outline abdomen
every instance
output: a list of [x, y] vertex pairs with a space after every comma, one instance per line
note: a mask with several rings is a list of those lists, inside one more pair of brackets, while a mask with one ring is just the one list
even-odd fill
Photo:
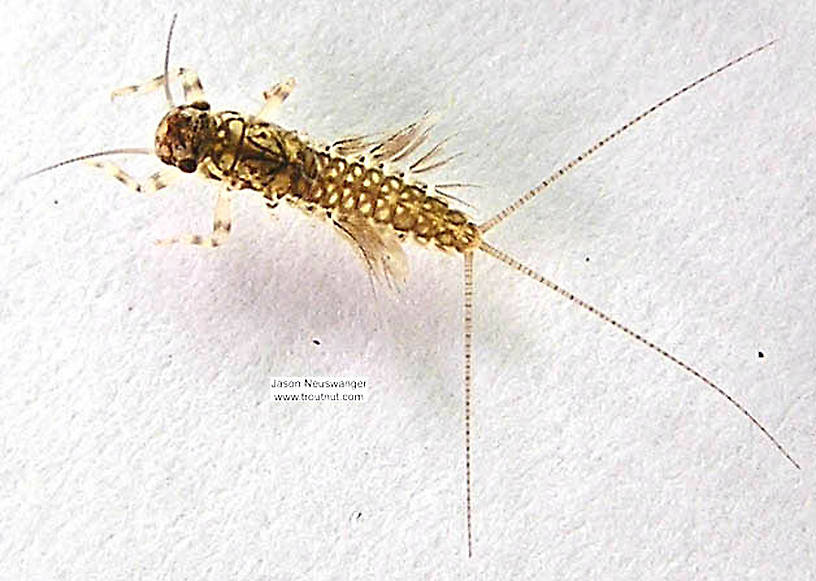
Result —
[[432, 243], [440, 249], [463, 252], [477, 248], [481, 238], [480, 231], [463, 212], [449, 207], [446, 202], [428, 193], [428, 187], [423, 184], [410, 184], [399, 175], [388, 175], [380, 167], [368, 167], [362, 162], [333, 155], [307, 147], [300, 155], [301, 161], [293, 176], [288, 196], [295, 204], [319, 207], [331, 212], [357, 215], [394, 230], [403, 239], [410, 236], [422, 243]]

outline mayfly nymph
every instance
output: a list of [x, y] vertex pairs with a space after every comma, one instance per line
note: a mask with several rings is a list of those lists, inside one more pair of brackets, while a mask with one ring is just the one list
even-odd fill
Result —
[[[325, 146], [272, 123], [273, 114], [294, 88], [293, 78], [279, 84], [264, 94], [265, 104], [257, 114], [247, 115], [231, 111], [212, 112], [197, 74], [189, 69], [168, 69], [174, 18], [168, 34], [163, 74], [146, 82], [113, 91], [115, 97], [164, 89], [169, 109], [156, 130], [154, 149], [126, 148], [105, 151], [72, 158], [34, 172], [27, 177], [76, 161], [89, 160], [135, 191], [151, 192], [163, 189], [182, 174], [196, 174], [220, 184], [211, 234], [186, 234], [158, 241], [162, 244], [181, 243], [212, 247], [226, 243], [231, 229], [231, 193], [247, 189], [260, 194], [271, 209], [282, 200], [308, 213], [329, 220], [357, 249], [372, 276], [395, 288], [405, 284], [409, 270], [401, 244], [409, 239], [450, 253], [464, 256], [464, 387], [465, 505], [468, 554], [472, 554], [471, 495], [471, 418], [473, 285], [473, 255], [479, 250], [540, 283], [683, 369], [717, 392], [748, 418], [797, 469], [799, 465], [778, 441], [741, 403], [693, 367], [486, 241], [485, 234], [602, 147], [664, 105], [716, 75], [772, 45], [774, 40], [743, 54], [677, 90], [608, 134], [490, 219], [480, 224], [452, 205], [444, 185], [430, 186], [417, 177], [442, 166], [454, 156], [442, 158], [443, 142], [419, 155], [419, 149], [428, 139], [432, 124], [429, 115], [392, 134], [348, 138]], [[137, 180], [113, 163], [94, 159], [115, 154], [155, 154], [166, 166], [143, 181]], [[170, 81], [180, 78], [186, 104], [175, 106], [170, 90]]]
[[[353, 146], [347, 143], [316, 148], [297, 135], [268, 121], [231, 112], [211, 112], [206, 102], [198, 101], [172, 109], [161, 122], [156, 134], [155, 149], [160, 160], [187, 173], [198, 172], [207, 178], [222, 182], [230, 190], [248, 189], [261, 193], [272, 207], [281, 199], [309, 212], [322, 211], [364, 248], [371, 267], [376, 270], [390, 266], [373, 262], [373, 257], [381, 255], [380, 248], [396, 251], [397, 247], [384, 241], [378, 244], [375, 240], [391, 233], [399, 239], [409, 235], [424, 243], [431, 242], [441, 249], [465, 252], [476, 250], [481, 240], [479, 229], [463, 212], [450, 208], [445, 201], [433, 195], [424, 184], [410, 184], [401, 175], [387, 172], [384, 165], [416, 142], [421, 123], [414, 124], [384, 142], [380, 150], [356, 156], [347, 154]], [[220, 239], [212, 237], [190, 242], [217, 245]], [[213, 230], [228, 229], [222, 214], [222, 221]]]

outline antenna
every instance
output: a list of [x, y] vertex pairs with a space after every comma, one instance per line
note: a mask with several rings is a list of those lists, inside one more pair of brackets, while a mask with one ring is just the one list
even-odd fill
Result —
[[164, 63], [164, 84], [165, 94], [169, 108], [174, 108], [175, 104], [169, 87], [168, 77], [169, 67], [169, 58], [172, 35], [178, 14], [176, 12], [173, 16], [167, 39]]
[[153, 155], [153, 150], [148, 148], [118, 148], [83, 155], [67, 159], [53, 164], [30, 173], [24, 175], [16, 180], [19, 182], [68, 164], [93, 158], [112, 155], [125, 154], [130, 154]]

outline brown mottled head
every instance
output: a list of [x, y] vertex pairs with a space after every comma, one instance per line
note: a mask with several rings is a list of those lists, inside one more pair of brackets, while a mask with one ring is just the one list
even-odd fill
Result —
[[209, 113], [209, 104], [201, 101], [173, 108], [167, 113], [158, 126], [155, 137], [155, 152], [162, 162], [177, 167], [187, 174], [195, 172], [199, 164], [207, 154], [203, 147], [208, 141], [207, 137], [211, 126], [211, 117]]

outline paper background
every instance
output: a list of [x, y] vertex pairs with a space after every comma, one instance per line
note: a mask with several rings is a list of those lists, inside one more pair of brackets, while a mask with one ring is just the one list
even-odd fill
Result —
[[[12, 2], [1, 26], [3, 129], [0, 266], [3, 369], [0, 396], [0, 577], [7, 579], [274, 579], [315, 578], [805, 579], [814, 574], [815, 342], [814, 194], [816, 150], [814, 10], [805, 3], [603, 3], [350, 2], [332, 6], [319, 2], [166, 3], [30, 2]], [[473, 456], [475, 557], [466, 559], [461, 369], [461, 259], [411, 249], [412, 281], [400, 298], [373, 294], [354, 253], [327, 228], [285, 208], [271, 222], [255, 196], [239, 196], [230, 244], [217, 250], [155, 247], [153, 239], [210, 228], [214, 188], [192, 179], [147, 200], [79, 164], [14, 185], [13, 177], [66, 157], [111, 147], [148, 145], [165, 107], [161, 93], [109, 103], [109, 90], [158, 75], [172, 12], [180, 13], [170, 61], [198, 69], [213, 107], [257, 111], [263, 89], [292, 74], [300, 84], [281, 112], [280, 123], [326, 139], [399, 127], [431, 109], [443, 115], [435, 137], [456, 133], [451, 149], [468, 153], [440, 176], [483, 186], [462, 194], [485, 220], [598, 138], [689, 81], [773, 37], [781, 42], [671, 104], [611, 145], [489, 235], [489, 240], [707, 373], [756, 414], [804, 466], [797, 472], [746, 419], [703, 384], [539, 286], [480, 254], [476, 259], [476, 330]], [[285, 405], [271, 401], [270, 378], [296, 375], [366, 378], [372, 388], [365, 404]], [[154, 161], [122, 158], [123, 165], [140, 176], [157, 169]]]

